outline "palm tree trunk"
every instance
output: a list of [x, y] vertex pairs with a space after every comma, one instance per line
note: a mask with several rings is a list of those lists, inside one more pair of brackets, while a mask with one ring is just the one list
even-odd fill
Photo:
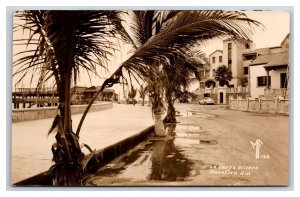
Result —
[[145, 98], [143, 96], [142, 100], [142, 104], [140, 105], [144, 106], [144, 102]]
[[64, 110], [64, 122], [63, 120], [64, 130], [66, 132], [70, 132], [72, 131], [71, 118], [71, 107], [70, 109], [71, 97], [70, 93], [71, 91], [71, 76], [69, 73], [65, 75], [64, 84], [65, 82], [65, 90], [64, 95], [65, 93]]
[[172, 98], [172, 93], [168, 91], [166, 91], [165, 98], [166, 96], [167, 106], [167, 113], [166, 117], [165, 117], [163, 122], [166, 123], [176, 123], [176, 111], [174, 106], [174, 102]]
[[155, 132], [155, 136], [160, 137], [165, 137], [166, 135], [166, 130], [165, 130], [162, 118], [162, 114], [163, 114], [162, 110], [158, 110], [154, 112], [155, 126], [154, 124]]

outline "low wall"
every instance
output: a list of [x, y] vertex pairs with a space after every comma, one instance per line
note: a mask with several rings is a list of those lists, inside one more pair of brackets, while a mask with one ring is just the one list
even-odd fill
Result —
[[[12, 121], [13, 123], [17, 122], [26, 121], [36, 120], [40, 119], [53, 118], [57, 115], [57, 107], [43, 107], [45, 108], [40, 108], [14, 109], [12, 112]], [[97, 104], [93, 104], [89, 111], [89, 112], [98, 111], [111, 108], [113, 107], [113, 103], [111, 102], [104, 102]], [[72, 115], [76, 114], [80, 114], [84, 112], [87, 106], [88, 105], [72, 105], [71, 107], [71, 111]]]
[[[103, 166], [107, 164], [114, 159], [128, 151], [140, 143], [146, 140], [151, 134], [154, 130], [154, 126], [151, 126], [132, 136], [118, 142], [103, 149], [99, 150], [96, 151], [95, 156], [95, 158], [99, 161], [96, 163], [91, 160], [88, 164], [87, 168], [90, 173], [94, 173], [96, 170]], [[49, 176], [46, 171], [41, 173], [34, 176], [13, 184], [15, 186], [50, 186], [52, 185], [52, 181], [50, 176]], [[89, 155], [86, 156], [89, 157]]]
[[92, 163], [87, 167], [92, 171], [96, 170], [101, 167], [123, 154], [130, 150], [140, 143], [146, 140], [154, 130], [154, 126], [151, 126], [134, 135], [116, 143], [105, 148], [97, 151], [96, 150], [95, 157], [100, 162], [96, 164], [96, 165]]
[[243, 111], [259, 112], [263, 113], [284, 114], [288, 115], [289, 113], [289, 102], [291, 102], [287, 99], [282, 99], [274, 97], [276, 98], [272, 99], [255, 99], [249, 98], [245, 99], [239, 98], [235, 99], [231, 98], [229, 100], [229, 105], [230, 109], [233, 109]]

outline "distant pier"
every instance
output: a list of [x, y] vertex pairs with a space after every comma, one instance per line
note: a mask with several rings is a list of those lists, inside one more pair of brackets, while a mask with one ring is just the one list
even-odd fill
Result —
[[[30, 108], [35, 107], [33, 108], [48, 107], [57, 106], [59, 101], [58, 93], [56, 88], [17, 88], [15, 92], [12, 93], [12, 97], [13, 109], [21, 109]], [[87, 104], [94, 96], [98, 91], [101, 87], [94, 87], [96, 86], [88, 87], [76, 86], [71, 89], [71, 105], [78, 105]], [[106, 89], [98, 95], [96, 101], [110, 101], [114, 102], [118, 100], [119, 95], [115, 93], [115, 90], [111, 89]]]
[[12, 97], [13, 109], [26, 108], [30, 108], [35, 105], [38, 107], [46, 107], [57, 106], [58, 104], [58, 94], [55, 88], [42, 88], [38, 89], [34, 88], [18, 88], [17, 91], [16, 91], [12, 93]]

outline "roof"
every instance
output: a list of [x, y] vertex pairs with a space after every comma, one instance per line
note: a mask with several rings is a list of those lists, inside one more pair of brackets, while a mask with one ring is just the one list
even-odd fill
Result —
[[270, 47], [266, 48], [261, 48], [249, 51], [250, 52], [243, 53], [246, 54], [252, 54], [263, 55], [271, 53], [270, 52]]
[[289, 32], [281, 43], [281, 47], [287, 39], [290, 39], [290, 34]]
[[264, 67], [270, 67], [279, 66], [288, 65], [289, 63], [289, 53], [288, 51], [286, 52], [275, 53], [269, 54], [261, 55], [256, 58], [250, 65], [251, 66], [256, 65], [260, 65], [265, 64]]
[[210, 56], [215, 53], [218, 52], [224, 53], [223, 52], [223, 50], [219, 50], [221, 49], [217, 50], [216, 50], [209, 55]]

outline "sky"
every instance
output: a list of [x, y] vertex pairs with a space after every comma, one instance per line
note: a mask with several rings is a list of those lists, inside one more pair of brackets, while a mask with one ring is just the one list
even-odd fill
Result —
[[[287, 11], [245, 11], [245, 14], [250, 18], [258, 21], [263, 24], [264, 28], [253, 28], [254, 35], [253, 33], [252, 39], [256, 46], [256, 48], [270, 47], [275, 46], [279, 46], [282, 41], [289, 32], [290, 34], [290, 13]], [[127, 52], [131, 49], [126, 45], [120, 44], [120, 51], [118, 51], [111, 58], [109, 65], [110, 71], [101, 73], [104, 78], [108, 77], [115, 69], [131, 55]], [[222, 40], [218, 39], [214, 39], [201, 44], [200, 48], [207, 56], [213, 52], [218, 49], [222, 50], [223, 44]], [[100, 86], [104, 79], [100, 79], [92, 76], [92, 82], [90, 82], [89, 77], [83, 73], [78, 84], [84, 86]], [[113, 87], [116, 91], [116, 93], [121, 94], [121, 98], [123, 97], [122, 93], [123, 89], [120, 85], [116, 85]], [[30, 79], [28, 77], [23, 83], [18, 86], [28, 87]], [[22, 37], [21, 31], [13, 34], [14, 39]], [[19, 46], [13, 46], [14, 53], [22, 50], [23, 49]], [[14, 88], [14, 84], [18, 78], [14, 77], [13, 80], [13, 90]], [[197, 88], [197, 85], [195, 85], [190, 89], [192, 90]], [[35, 87], [32, 84], [31, 87]]]

